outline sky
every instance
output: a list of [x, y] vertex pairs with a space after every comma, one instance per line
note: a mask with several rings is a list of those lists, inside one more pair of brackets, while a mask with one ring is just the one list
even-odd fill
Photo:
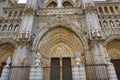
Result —
[[[26, 3], [27, 0], [18, 0], [18, 3]], [[92, 0], [95, 1], [106, 1], [104, 0]]]

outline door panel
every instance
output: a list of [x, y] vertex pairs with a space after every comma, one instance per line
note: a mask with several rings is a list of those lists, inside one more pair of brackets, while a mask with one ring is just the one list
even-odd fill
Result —
[[51, 73], [50, 80], [60, 80], [60, 59], [58, 58], [52, 58], [51, 61]]
[[120, 59], [118, 60], [113, 60], [111, 61], [114, 65], [118, 79], [119, 80], [120, 80]]
[[62, 71], [62, 76], [63, 74], [62, 80], [72, 80], [72, 76], [71, 65], [71, 59], [69, 58], [63, 58], [62, 61], [62, 68], [63, 66]]

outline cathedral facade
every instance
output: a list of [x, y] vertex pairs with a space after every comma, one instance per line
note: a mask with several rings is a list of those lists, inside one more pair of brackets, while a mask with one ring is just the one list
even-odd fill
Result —
[[94, 0], [27, 0], [27, 3], [23, 4], [18, 4], [16, 0], [1, 0], [0, 3], [0, 80], [120, 80], [120, 0], [92, 1]]

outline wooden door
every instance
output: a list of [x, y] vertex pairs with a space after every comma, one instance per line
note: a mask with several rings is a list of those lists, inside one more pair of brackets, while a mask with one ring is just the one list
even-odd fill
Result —
[[52, 58], [51, 61], [51, 71], [50, 80], [60, 80], [60, 59], [58, 58]]
[[118, 79], [119, 80], [120, 80], [120, 59], [116, 60], [113, 60], [111, 61], [114, 65]]
[[63, 66], [62, 71], [62, 76], [63, 74], [62, 79], [63, 80], [72, 80], [72, 76], [71, 65], [71, 59], [69, 58], [63, 58], [62, 61], [62, 68]]

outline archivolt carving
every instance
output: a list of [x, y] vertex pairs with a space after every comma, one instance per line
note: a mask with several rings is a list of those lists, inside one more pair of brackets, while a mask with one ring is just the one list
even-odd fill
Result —
[[113, 59], [120, 59], [120, 40], [113, 40], [115, 41], [111, 41], [108, 45], [107, 43], [107, 47], [108, 55]]
[[62, 56], [65, 54], [69, 54], [70, 56], [71, 52], [73, 55], [76, 51], [77, 52], [83, 53], [84, 49], [82, 44], [79, 38], [77, 38], [75, 34], [68, 30], [63, 28], [56, 28], [52, 30], [48, 32], [49, 33], [44, 36], [46, 37], [43, 37], [40, 43], [42, 44], [39, 44], [38, 48], [40, 48], [40, 53], [47, 54], [48, 58], [50, 56], [54, 56], [50, 54], [58, 54], [60, 55], [56, 55], [56, 57], [60, 56], [61, 53], [61, 57]]
[[56, 19], [54, 20], [48, 22], [50, 23], [48, 23], [42, 27], [36, 32], [37, 34], [36, 33], [37, 37], [35, 39], [33, 43], [33, 50], [37, 50], [38, 46], [39, 43], [41, 39], [44, 35], [45, 34], [50, 30], [58, 26], [62, 26], [71, 30], [76, 34], [77, 34], [78, 37], [81, 41], [83, 45], [84, 49], [88, 49], [87, 37], [85, 35], [85, 31], [81, 29], [81, 28], [77, 26], [69, 20], [67, 19]]
[[8, 43], [1, 45], [0, 46], [0, 63], [3, 62], [7, 62], [5, 61], [9, 58], [7, 57], [12, 57], [13, 56], [15, 47]]

